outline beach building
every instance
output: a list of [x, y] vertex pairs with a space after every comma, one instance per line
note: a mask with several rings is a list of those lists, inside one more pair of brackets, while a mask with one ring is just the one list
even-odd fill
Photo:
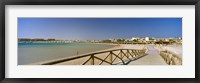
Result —
[[140, 38], [132, 37], [131, 40], [133, 40], [131, 41], [136, 40]]
[[149, 41], [149, 37], [145, 37], [145, 41]]

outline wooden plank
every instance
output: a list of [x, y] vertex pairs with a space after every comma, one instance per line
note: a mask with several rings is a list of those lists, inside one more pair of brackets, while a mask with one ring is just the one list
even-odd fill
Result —
[[109, 62], [98, 57], [94, 56], [94, 58], [98, 59], [105, 62], [109, 64], [113, 64]]
[[85, 65], [92, 57], [91, 57], [86, 61], [81, 65]]
[[113, 55], [114, 55], [120, 59], [123, 63], [124, 64], [126, 63], [124, 62], [122, 57], [121, 59], [118, 55], [117, 55], [113, 53]]
[[91, 55], [91, 65], [92, 65], [96, 64], [94, 62], [94, 55]]

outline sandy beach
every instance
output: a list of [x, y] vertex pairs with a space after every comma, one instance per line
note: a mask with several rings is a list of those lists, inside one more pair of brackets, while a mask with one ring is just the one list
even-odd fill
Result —
[[160, 51], [165, 51], [165, 50], [170, 52], [176, 55], [181, 58], [182, 58], [182, 45], [178, 44], [180, 45], [173, 44], [175, 45], [157, 45], [154, 47]]

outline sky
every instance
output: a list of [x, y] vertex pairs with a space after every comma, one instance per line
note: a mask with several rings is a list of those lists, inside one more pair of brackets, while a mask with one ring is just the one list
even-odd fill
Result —
[[18, 38], [42, 38], [46, 39], [50, 38], [66, 40], [95, 40], [112, 39], [123, 38], [125, 39], [135, 37], [150, 37], [161, 38], [178, 37], [182, 37], [182, 18], [18, 18]]

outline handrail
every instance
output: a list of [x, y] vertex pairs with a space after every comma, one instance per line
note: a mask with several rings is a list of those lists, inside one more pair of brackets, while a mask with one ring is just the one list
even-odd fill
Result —
[[165, 61], [168, 65], [182, 65], [182, 58], [181, 58], [174, 54], [168, 51], [160, 51], [160, 55]]
[[[95, 63], [95, 61], [96, 59], [102, 61], [97, 65], [101, 65], [103, 63], [107, 63], [111, 65], [115, 64], [114, 61], [118, 58], [123, 64], [127, 64], [125, 62], [126, 59], [131, 59], [129, 58], [136, 59], [142, 56], [146, 53], [146, 49], [139, 49], [141, 50], [137, 49], [115, 49], [113, 50], [109, 50], [96, 52], [85, 54], [79, 56], [75, 56], [61, 59], [56, 60], [43, 63], [42, 65], [50, 65], [57, 64], [63, 62], [74, 60], [86, 57], [90, 57], [87, 60], [82, 63], [82, 65], [86, 65], [90, 60], [90, 64], [92, 65], [96, 65], [98, 63]], [[103, 54], [101, 53], [109, 53], [104, 59], [100, 58], [97, 56], [95, 55], [99, 54]], [[115, 52], [118, 51], [120, 52], [117, 54], [113, 52]], [[109, 62], [108, 60], [107, 62], [107, 58], [110, 58]], [[123, 58], [126, 57], [125, 59]]]

